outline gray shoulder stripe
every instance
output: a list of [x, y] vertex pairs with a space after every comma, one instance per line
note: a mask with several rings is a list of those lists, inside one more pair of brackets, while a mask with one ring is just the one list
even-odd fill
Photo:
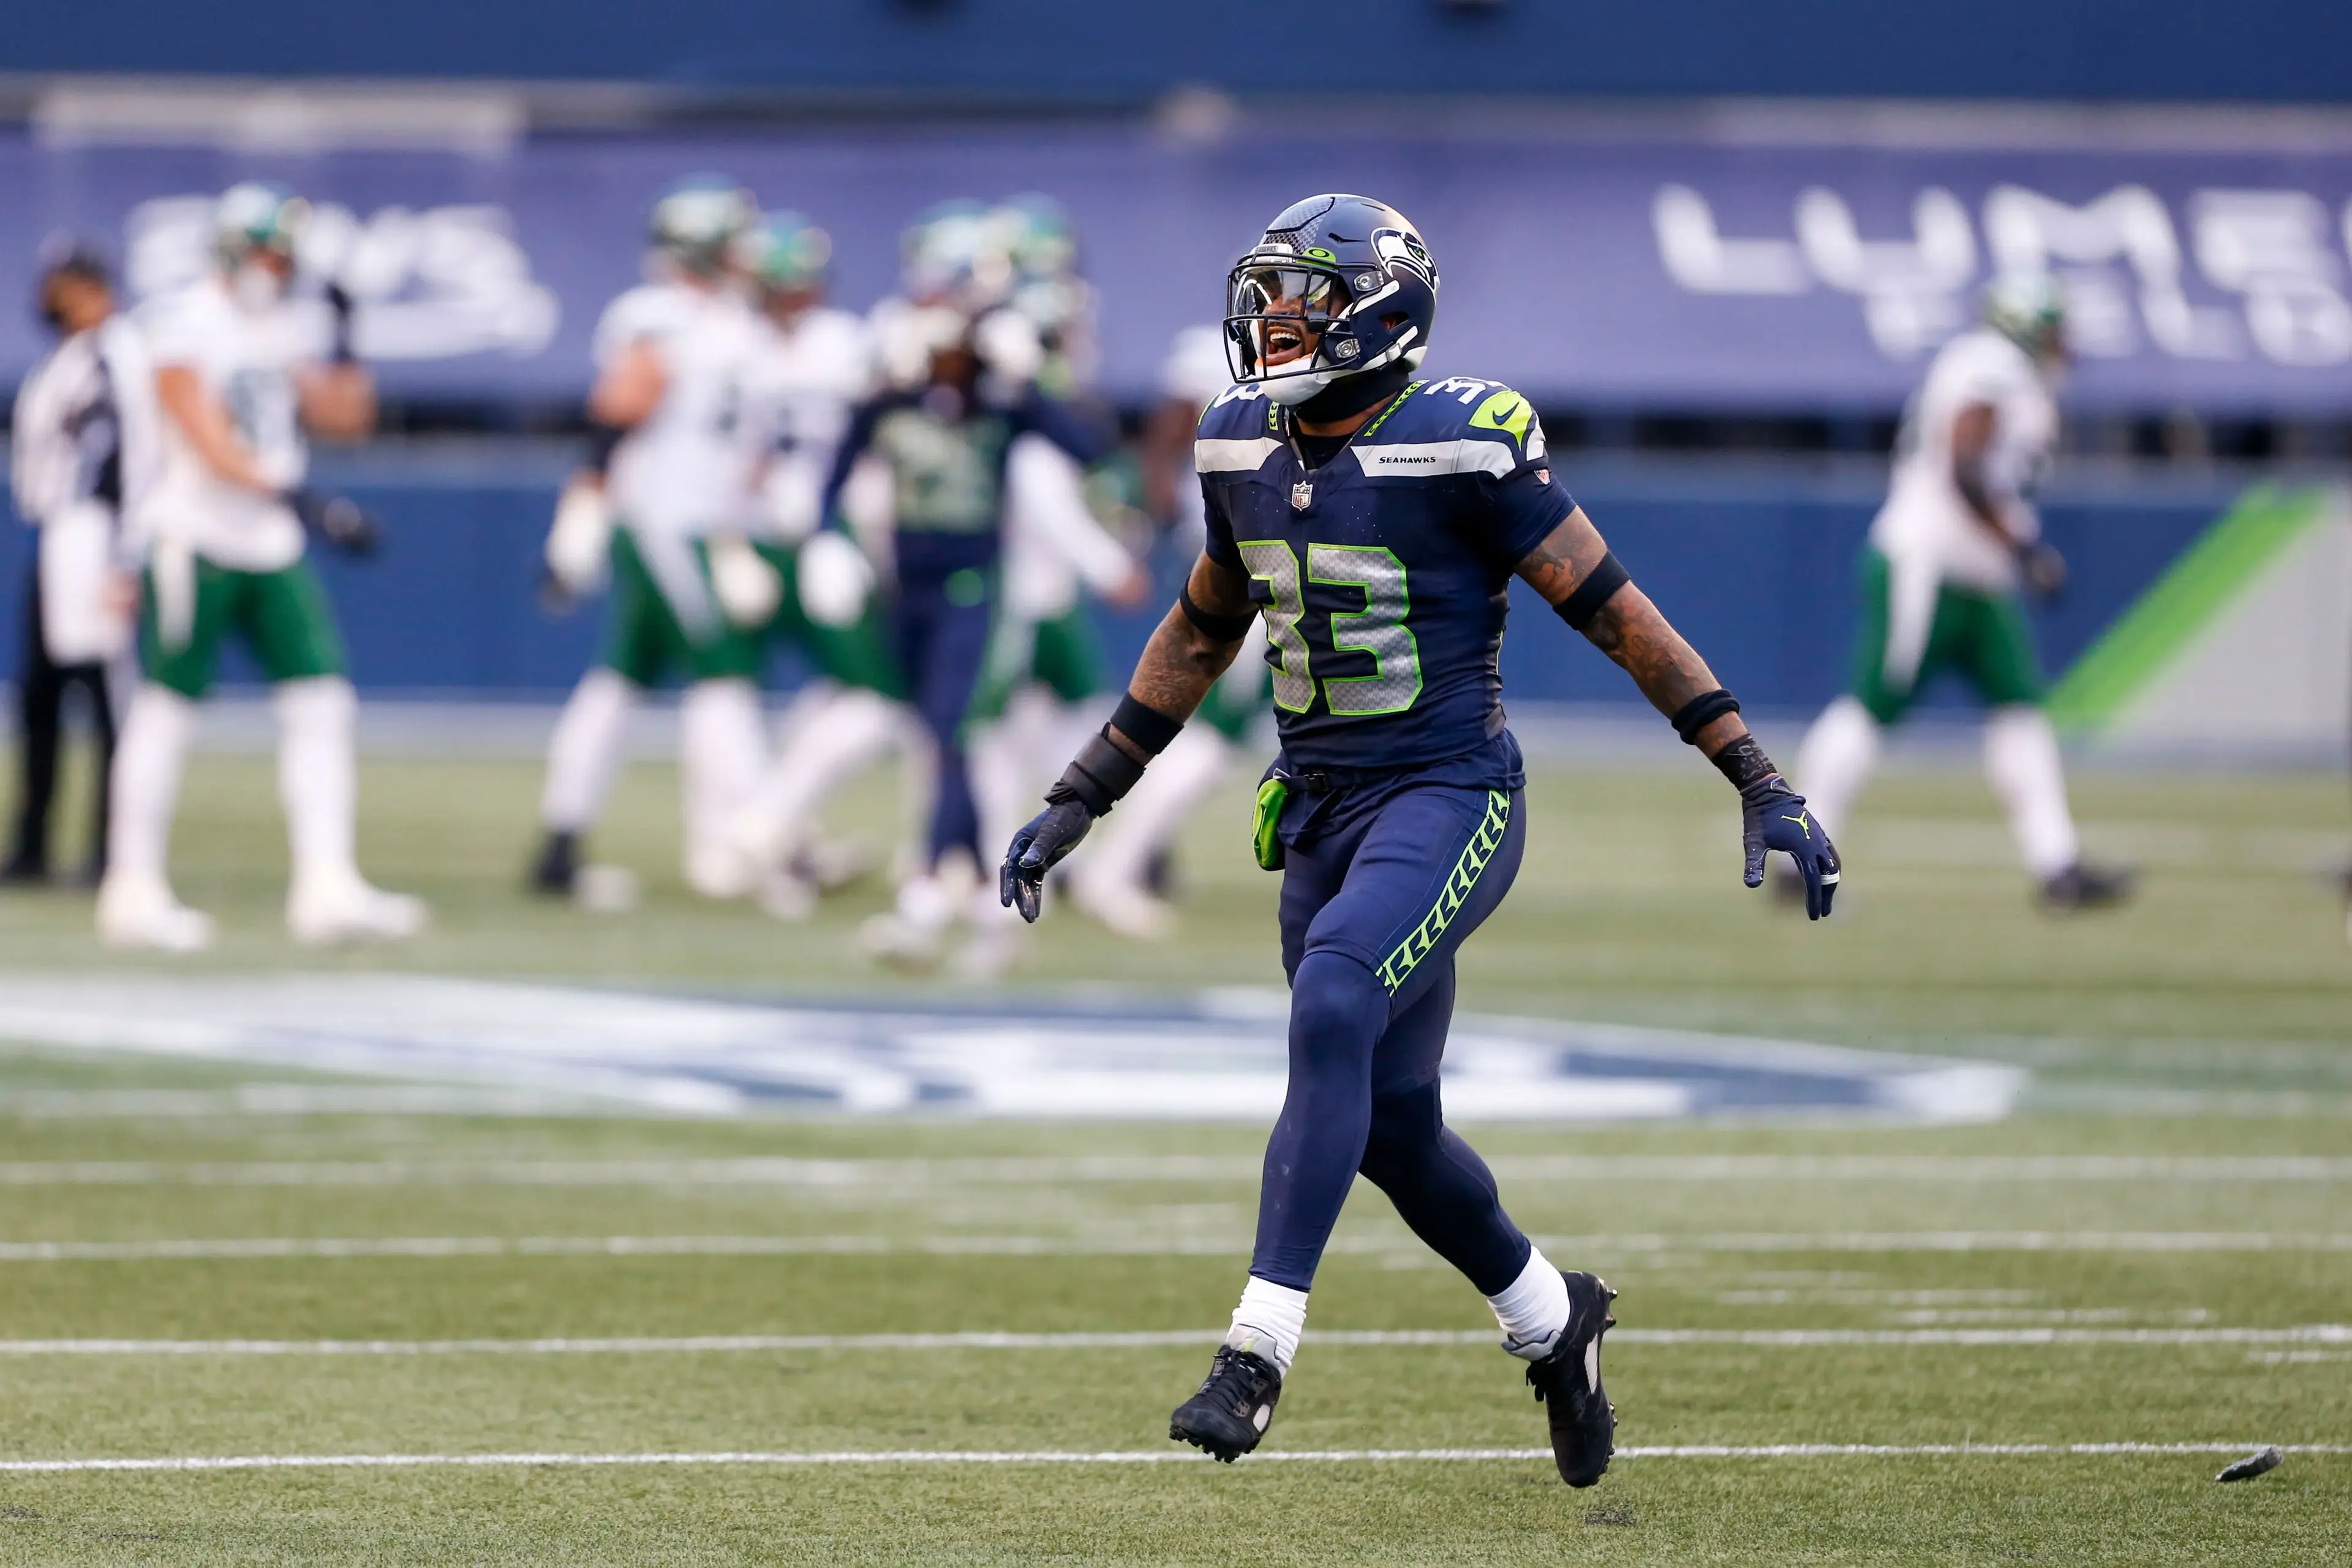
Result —
[[1369, 477], [1431, 477], [1486, 473], [1499, 478], [1508, 475], [1517, 465], [1517, 453], [1507, 441], [1459, 438], [1444, 442], [1357, 445], [1353, 449], [1362, 471]]
[[1252, 439], [1202, 438], [1194, 442], [1196, 472], [1202, 474], [1221, 472], [1249, 472], [1260, 468], [1271, 455], [1281, 448], [1282, 443], [1271, 437]]

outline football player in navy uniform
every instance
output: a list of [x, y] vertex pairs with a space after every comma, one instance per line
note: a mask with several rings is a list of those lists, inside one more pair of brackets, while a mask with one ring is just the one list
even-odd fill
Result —
[[1408, 1225], [1484, 1294], [1547, 1412], [1558, 1468], [1570, 1486], [1591, 1486], [1610, 1464], [1615, 1427], [1598, 1359], [1614, 1294], [1598, 1276], [1553, 1267], [1504, 1213], [1489, 1168], [1442, 1120], [1438, 1072], [1455, 992], [1455, 950], [1505, 897], [1524, 852], [1524, 764], [1500, 706], [1497, 657], [1514, 574], [1608, 656], [1740, 792], [1747, 884], [1759, 887], [1768, 849], [1790, 853], [1805, 879], [1810, 915], [1827, 914], [1840, 872], [1836, 851], [1738, 718], [1738, 704], [1623, 570], [1549, 468], [1541, 428], [1527, 401], [1505, 385], [1468, 377], [1416, 380], [1435, 318], [1438, 270], [1412, 224], [1380, 201], [1326, 194], [1286, 208], [1231, 272], [1225, 328], [1236, 384], [1205, 411], [1194, 449], [1207, 511], [1206, 546], [1177, 603], [1152, 637], [1112, 721], [1087, 744], [1007, 851], [1001, 894], [1034, 920], [1045, 875], [1137, 781], [1231, 662], [1253, 618], [1264, 619], [1282, 746], [1259, 791], [1256, 846], [1261, 864], [1284, 869], [1279, 927], [1292, 991], [1287, 1097], [1268, 1144], [1250, 1278], [1206, 1382], [1173, 1413], [1170, 1435], [1228, 1461], [1255, 1448], [1267, 1426], [1302, 1331], [1308, 1290], [1333, 1224], [1359, 1172], [1384, 1191]]

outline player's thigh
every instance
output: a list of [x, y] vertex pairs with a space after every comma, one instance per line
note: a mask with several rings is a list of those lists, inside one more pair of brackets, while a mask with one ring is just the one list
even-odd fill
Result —
[[1992, 707], [2040, 703], [2047, 687], [2022, 605], [2014, 594], [1956, 594], [1961, 603], [1958, 613], [1965, 630], [1956, 637], [1951, 660], [1982, 700]]
[[1343, 885], [1315, 918], [1306, 936], [1305, 952], [1333, 951], [1356, 958], [1373, 970], [1390, 994], [1393, 1012], [1415, 1003], [1458, 947], [1499, 904], [1517, 874], [1525, 843], [1524, 792], [1432, 787], [1404, 791], [1383, 804], [1355, 849]]
[[1864, 552], [1859, 580], [1859, 614], [1852, 658], [1849, 690], [1880, 723], [1894, 723], [1909, 706], [1917, 680], [1899, 684], [1890, 680], [1886, 670], [1893, 626], [1891, 570], [1887, 558], [1874, 549]]
[[145, 679], [192, 700], [204, 698], [215, 679], [221, 640], [233, 616], [240, 575], [184, 552], [160, 552], [146, 575], [142, 599], [139, 637], [142, 668]]
[[658, 685], [672, 666], [684, 657], [684, 638], [656, 585], [650, 577], [631, 531], [615, 529], [610, 548], [610, 588], [600, 661], [634, 685], [645, 689]]
[[1102, 656], [1091, 618], [1083, 604], [1037, 626], [1032, 668], [1035, 679], [1066, 703], [1079, 704], [1103, 689]]
[[237, 630], [250, 647], [266, 678], [273, 682], [342, 675], [346, 670], [345, 652], [331, 604], [322, 585], [306, 561], [276, 572], [245, 574], [238, 598]]
[[1011, 613], [999, 613], [989, 633], [979, 678], [965, 712], [966, 722], [977, 724], [986, 723], [1002, 717], [1013, 694], [1030, 681], [1034, 668], [1040, 624]]

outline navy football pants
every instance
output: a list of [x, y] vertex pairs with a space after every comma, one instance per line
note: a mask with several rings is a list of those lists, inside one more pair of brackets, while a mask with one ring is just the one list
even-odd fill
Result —
[[986, 872], [990, 863], [980, 855], [978, 815], [961, 731], [985, 660], [993, 618], [992, 595], [961, 604], [950, 596], [945, 582], [917, 579], [903, 583], [894, 618], [895, 651], [911, 692], [913, 703], [937, 749], [937, 779], [929, 835], [927, 865], [934, 866], [949, 847], [964, 847]]
[[1291, 1289], [1307, 1289], [1357, 1173], [1381, 1186], [1412, 1230], [1488, 1296], [1499, 1293], [1525, 1269], [1530, 1245], [1501, 1208], [1493, 1176], [1477, 1153], [1443, 1124], [1438, 1073], [1454, 1000], [1454, 952], [1508, 891], [1524, 851], [1524, 792], [1420, 786], [1370, 798], [1358, 807], [1345, 795], [1328, 804], [1328, 824], [1306, 848], [1289, 847], [1280, 906], [1284, 959], [1292, 984], [1287, 1095], [1265, 1155], [1252, 1275]]

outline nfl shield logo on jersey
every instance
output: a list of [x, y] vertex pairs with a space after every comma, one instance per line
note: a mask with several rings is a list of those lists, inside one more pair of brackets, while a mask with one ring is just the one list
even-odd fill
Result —
[[1302, 479], [1292, 486], [1290, 500], [1295, 510], [1304, 510], [1311, 504], [1313, 489], [1312, 482]]

